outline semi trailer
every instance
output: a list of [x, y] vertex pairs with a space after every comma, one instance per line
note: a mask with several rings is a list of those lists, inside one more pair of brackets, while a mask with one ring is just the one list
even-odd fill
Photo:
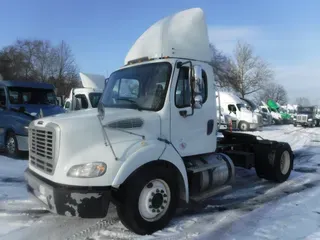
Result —
[[28, 127], [30, 144], [29, 163], [25, 173], [28, 191], [39, 200], [43, 202], [51, 212], [63, 215], [87, 218], [102, 218], [106, 216], [111, 202], [116, 206], [117, 213], [124, 226], [139, 235], [150, 234], [167, 226], [177, 209], [193, 202], [198, 202], [230, 190], [234, 181], [236, 167], [255, 168], [258, 177], [280, 183], [286, 181], [290, 175], [293, 165], [293, 153], [288, 143], [263, 139], [249, 134], [224, 131], [221, 139], [217, 140], [217, 112], [213, 70], [210, 64], [211, 58], [208, 34], [204, 13], [200, 8], [193, 8], [178, 13], [158, 21], [143, 33], [134, 44], [126, 56], [124, 66], [112, 73], [104, 90], [97, 108], [84, 111], [77, 111], [54, 117], [47, 117], [33, 121]]

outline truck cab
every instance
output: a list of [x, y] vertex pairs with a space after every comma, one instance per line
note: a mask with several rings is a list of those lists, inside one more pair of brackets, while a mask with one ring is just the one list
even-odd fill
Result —
[[299, 125], [307, 127], [312, 127], [319, 126], [320, 121], [317, 117], [317, 107], [315, 106], [308, 106], [302, 107], [304, 106], [298, 106], [297, 109], [297, 113], [295, 121], [294, 120], [293, 124], [296, 128], [297, 125]]
[[250, 100], [245, 98], [240, 98], [245, 104], [248, 110], [253, 112], [254, 116], [258, 121], [258, 128], [262, 129], [263, 125], [264, 125], [264, 121], [263, 116], [259, 107]]
[[67, 112], [88, 109], [97, 108], [98, 104], [104, 88], [106, 81], [105, 77], [103, 75], [83, 73], [80, 73], [80, 77], [83, 87], [81, 88], [77, 88], [71, 89], [69, 97], [65, 101], [64, 108]]
[[28, 126], [30, 122], [41, 117], [54, 115], [64, 113], [64, 111], [58, 104], [55, 94], [53, 85], [44, 83], [40, 83], [19, 81], [0, 81], [0, 147], [5, 150], [8, 155], [12, 157], [17, 157], [20, 152], [28, 151]]
[[246, 108], [245, 104], [241, 100], [239, 97], [232, 93], [226, 92], [219, 92], [220, 100], [221, 107], [222, 107], [224, 111], [223, 113], [228, 114], [233, 118], [233, 122], [236, 118], [237, 124], [237, 128], [243, 131], [255, 130], [259, 129], [258, 116], [251, 111]]
[[[53, 136], [53, 144], [50, 149], [44, 149], [54, 153], [52, 158], [40, 157], [38, 153], [31, 153], [25, 175], [28, 191], [44, 203], [50, 211], [61, 215], [96, 218], [105, 217], [108, 212], [109, 202], [114, 203], [121, 222], [130, 230], [141, 235], [151, 234], [166, 227], [175, 214], [178, 207], [184, 207], [193, 202], [198, 202], [230, 190], [235, 177], [235, 166], [246, 168], [255, 167], [258, 177], [277, 182], [287, 181], [293, 166], [293, 153], [288, 143], [259, 139], [254, 135], [224, 131], [221, 139], [217, 140], [217, 114], [214, 75], [213, 69], [210, 64], [211, 58], [207, 25], [203, 11], [198, 8], [192, 8], [169, 16], [155, 23], [140, 36], [128, 52], [122, 67], [111, 74], [97, 108], [84, 111], [77, 111], [54, 117], [48, 117], [30, 122], [29, 131], [41, 131]], [[41, 139], [40, 135], [33, 136], [41, 142], [47, 144], [48, 139]], [[46, 164], [46, 169], [39, 168], [39, 160]]]
[[274, 110], [267, 105], [264, 101], [261, 101], [262, 105], [260, 107], [262, 111], [263, 112], [267, 114], [270, 114], [272, 119], [272, 124], [282, 124], [283, 120], [281, 114], [275, 110]]

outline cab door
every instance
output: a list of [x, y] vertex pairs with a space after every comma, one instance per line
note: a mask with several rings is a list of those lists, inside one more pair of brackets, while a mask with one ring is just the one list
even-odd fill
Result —
[[176, 69], [173, 79], [177, 79], [171, 84], [171, 92], [172, 92], [170, 101], [171, 103], [171, 141], [175, 148], [181, 156], [190, 156], [214, 151], [216, 147], [216, 129], [217, 125], [216, 120], [217, 115], [216, 106], [216, 101], [214, 85], [211, 81], [207, 81], [210, 76], [213, 80], [213, 71], [208, 67], [202, 67], [202, 76], [204, 83], [204, 88], [201, 94], [203, 98], [203, 104], [201, 108], [192, 110], [191, 105], [191, 94], [189, 82], [189, 67], [181, 67], [180, 69]]

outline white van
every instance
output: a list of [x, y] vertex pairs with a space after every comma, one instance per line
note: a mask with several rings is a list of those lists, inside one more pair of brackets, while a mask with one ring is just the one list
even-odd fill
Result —
[[69, 98], [67, 98], [64, 105], [64, 109], [69, 112], [69, 111], [73, 111], [77, 110], [97, 108], [102, 93], [105, 86], [106, 80], [104, 76], [102, 75], [84, 73], [80, 73], [80, 77], [83, 87], [84, 88], [77, 88], [71, 89], [70, 93]]
[[237, 120], [237, 126], [241, 131], [256, 130], [259, 128], [258, 119], [257, 120], [257, 115], [247, 109], [244, 104], [239, 97], [232, 93], [226, 92], [219, 92], [220, 100], [221, 111], [226, 114], [229, 114], [232, 118]]

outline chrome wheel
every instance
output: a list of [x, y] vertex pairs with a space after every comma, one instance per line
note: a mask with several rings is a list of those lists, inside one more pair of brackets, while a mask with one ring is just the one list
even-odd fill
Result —
[[146, 184], [140, 193], [138, 205], [140, 216], [145, 220], [149, 222], [154, 222], [161, 218], [167, 211], [169, 207], [171, 199], [171, 192], [169, 187], [167, 183], [160, 179], [155, 179]]
[[289, 170], [291, 161], [289, 152], [288, 151], [284, 151], [281, 156], [280, 163], [280, 170], [283, 175], [287, 174]]

